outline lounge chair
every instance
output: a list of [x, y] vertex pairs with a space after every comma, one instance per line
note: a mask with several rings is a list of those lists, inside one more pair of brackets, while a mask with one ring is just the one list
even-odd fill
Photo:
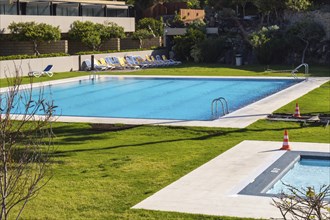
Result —
[[164, 60], [159, 56], [161, 55], [156, 55], [156, 57], [155, 57], [157, 61], [162, 62], [160, 63], [164, 63], [168, 66], [171, 66], [176, 65], [174, 63], [169, 61], [170, 60]]
[[135, 63], [134, 59], [130, 56], [125, 56], [123, 60], [125, 62], [126, 60], [126, 63], [125, 63], [129, 68], [134, 69], [140, 69], [141, 67], [137, 64]]
[[164, 66], [168, 66], [168, 63], [167, 63], [162, 60], [158, 60], [152, 55], [150, 55], [151, 60], [154, 62], [158, 63], [158, 65], [164, 67]]
[[111, 70], [116, 68], [115, 67], [115, 66], [112, 65], [107, 63], [105, 59], [104, 58], [100, 58], [99, 61], [100, 65], [106, 66], [108, 70], [109, 69]]
[[151, 63], [156, 67], [163, 66], [163, 64], [159, 64], [161, 63], [155, 61], [155, 59], [154, 61], [150, 55], [150, 58], [147, 54], [145, 57], [146, 57], [146, 61], [150, 62]]
[[174, 64], [175, 65], [182, 64], [182, 62], [181, 61], [177, 61], [172, 59], [166, 59], [168, 58], [164, 55], [162, 55], [162, 59], [166, 62], [169, 61], [169, 62]]
[[157, 66], [153, 64], [153, 63], [143, 59], [141, 56], [134, 56], [134, 58], [139, 65], [145, 65], [143, 66], [150, 68], [148, 67], [153, 67]]
[[28, 75], [31, 76], [39, 77], [43, 75], [49, 75], [47, 76], [51, 77], [53, 76], [53, 72], [51, 72], [51, 70], [53, 67], [53, 65], [50, 65], [46, 66], [46, 68], [44, 70], [40, 71], [31, 71], [30, 64], [29, 67], [30, 71], [29, 71]]
[[[86, 71], [88, 71], [92, 70], [92, 65], [90, 60], [88, 59], [87, 59], [83, 62], [82, 67], [82, 69]], [[94, 62], [94, 66], [95, 70], [102, 70], [102, 71], [107, 69], [107, 66], [99, 65], [98, 62], [97, 63], [95, 59]]]
[[111, 57], [112, 60], [114, 64], [118, 66], [119, 68], [124, 69], [128, 68], [128, 66], [124, 63], [126, 62], [121, 59], [123, 58], [112, 56], [114, 57]]
[[120, 63], [115, 62], [113, 58], [114, 57], [105, 57], [105, 60], [108, 65], [112, 65], [115, 69], [121, 69], [121, 70], [125, 68], [121, 66]]

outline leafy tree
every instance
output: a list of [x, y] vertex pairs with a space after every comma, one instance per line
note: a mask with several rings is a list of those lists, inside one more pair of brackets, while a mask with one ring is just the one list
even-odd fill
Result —
[[184, 22], [182, 20], [180, 15], [176, 12], [175, 13], [174, 18], [172, 20], [168, 21], [168, 25], [171, 27], [175, 27], [180, 28], [184, 27]]
[[[9, 87], [7, 91], [0, 94], [0, 185], [1, 207], [0, 219], [19, 219], [28, 202], [37, 195], [37, 194], [49, 181], [50, 175], [47, 175], [50, 167], [50, 154], [53, 150], [52, 143], [52, 135], [51, 123], [55, 107], [52, 101], [44, 98], [42, 89], [39, 90], [38, 96], [32, 96], [32, 84], [24, 89], [21, 88], [22, 79], [21, 74], [21, 68], [15, 65], [15, 77], [7, 79]], [[6, 69], [5, 73], [8, 77], [12, 74]], [[41, 116], [37, 118], [37, 114]], [[17, 115], [18, 113], [22, 116]]]
[[125, 36], [123, 27], [121, 27], [114, 23], [110, 22], [103, 24], [94, 23], [90, 21], [83, 22], [79, 21], [75, 21], [71, 26], [71, 27], [68, 33], [70, 38], [75, 40], [79, 40], [93, 50], [98, 50], [104, 41], [108, 40], [112, 38], [122, 38]]
[[286, 2], [285, 3], [287, 8], [293, 11], [303, 11], [308, 9], [311, 5], [311, 1], [309, 0], [286, 0]]
[[55, 27], [44, 23], [40, 23], [38, 24], [34, 22], [17, 22], [19, 23], [12, 22], [8, 27], [12, 35], [14, 40], [23, 40], [32, 41], [34, 45], [34, 52], [37, 56], [38, 55], [40, 54], [37, 48], [39, 43], [42, 42], [58, 41], [61, 37], [61, 33], [59, 27]]
[[224, 39], [218, 38], [212, 39], [214, 38], [208, 38], [192, 46], [191, 54], [190, 54], [194, 61], [198, 63], [201, 62], [213, 63], [217, 62], [222, 55], [223, 55], [226, 44]]
[[188, 8], [195, 9], [201, 8], [200, 7], [200, 1], [198, 0], [187, 0], [187, 4]]
[[266, 16], [267, 20], [267, 24], [269, 27], [270, 23], [270, 16], [273, 11], [275, 13], [277, 18], [278, 18], [278, 11], [282, 9], [283, 9], [284, 3], [283, 5], [283, 1], [273, 0], [254, 0], [254, 3], [255, 5], [258, 9], [261, 14], [261, 20], [260, 24], [262, 25]]
[[100, 36], [102, 40], [107, 40], [113, 38], [125, 38], [125, 35], [124, 28], [120, 26], [113, 22], [107, 22], [103, 24], [105, 25], [96, 24], [96, 27], [94, 27], [100, 31]]
[[162, 36], [164, 31], [164, 28], [162, 20], [158, 20], [153, 18], [144, 18], [140, 20], [139, 21], [137, 25], [137, 29], [143, 29], [150, 30], [148, 31], [156, 36]]
[[145, 29], [140, 29], [136, 31], [132, 34], [132, 39], [139, 40], [140, 44], [139, 47], [142, 48], [142, 40], [145, 39], [151, 38], [154, 37], [153, 32], [152, 34], [149, 30]]
[[276, 61], [281, 62], [284, 57], [286, 49], [285, 48], [285, 42], [280, 31], [279, 27], [275, 25], [275, 26], [266, 27], [262, 27], [259, 31], [255, 32], [251, 35], [251, 42], [253, 47], [256, 52], [257, 58], [260, 63], [265, 64], [269, 64]]
[[187, 32], [185, 35], [177, 36], [174, 39], [174, 45], [173, 49], [176, 54], [177, 58], [180, 59], [184, 60], [188, 60], [192, 59], [191, 55], [191, 50], [193, 46], [202, 41], [206, 38], [205, 33], [204, 33], [200, 30], [192, 28], [188, 28]]
[[[310, 46], [317, 43], [322, 40], [325, 35], [325, 32], [323, 28], [320, 24], [315, 22], [311, 20], [304, 20], [294, 24], [288, 28], [287, 33], [288, 38], [291, 43], [289, 44], [292, 48], [294, 45], [298, 45], [300, 50], [303, 48], [301, 58], [301, 62], [304, 63], [307, 50]], [[304, 45], [303, 46], [299, 46], [299, 42], [303, 43]]]

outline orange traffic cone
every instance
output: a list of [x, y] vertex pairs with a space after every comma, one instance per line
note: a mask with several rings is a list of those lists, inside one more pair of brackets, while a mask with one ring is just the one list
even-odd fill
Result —
[[291, 150], [288, 141], [289, 143], [289, 138], [287, 130], [285, 130], [284, 133], [284, 138], [282, 148], [279, 149], [282, 150], [286, 150], [290, 151]]
[[298, 103], [296, 103], [295, 112], [296, 113], [292, 116], [297, 117], [301, 117]]

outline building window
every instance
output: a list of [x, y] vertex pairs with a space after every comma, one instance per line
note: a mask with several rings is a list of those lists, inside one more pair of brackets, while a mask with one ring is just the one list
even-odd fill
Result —
[[0, 4], [0, 14], [12, 15], [16, 15], [17, 14], [17, 10], [16, 3], [12, 3], [14, 4]]
[[59, 16], [79, 16], [79, 8], [78, 4], [58, 4], [56, 8], [56, 15]]
[[127, 9], [117, 9], [117, 17], [127, 17], [128, 12]]
[[128, 10], [126, 9], [119, 9], [107, 8], [107, 17], [127, 17], [128, 15]]
[[26, 7], [26, 15], [50, 15], [50, 7], [49, 3], [28, 3]]
[[84, 5], [82, 8], [82, 16], [100, 17], [103, 17], [104, 15], [104, 11], [103, 6], [99, 5]]

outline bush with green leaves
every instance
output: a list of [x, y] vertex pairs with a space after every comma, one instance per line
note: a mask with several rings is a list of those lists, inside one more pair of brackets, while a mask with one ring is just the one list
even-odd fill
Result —
[[149, 31], [150, 33], [155, 35], [156, 36], [163, 36], [164, 30], [163, 22], [161, 18], [161, 20], [159, 20], [152, 18], [144, 18], [140, 20], [139, 19], [137, 26], [137, 30], [139, 30], [144, 29]]
[[191, 51], [190, 54], [194, 61], [198, 63], [202, 62], [209, 63], [214, 63], [216, 62], [224, 55], [226, 44], [225, 40], [221, 38], [208, 38], [193, 46]]
[[173, 28], [183, 28], [185, 25], [181, 18], [181, 17], [175, 10], [175, 14], [173, 19], [168, 21], [167, 24], [169, 26]]
[[136, 31], [132, 34], [132, 39], [137, 40], [139, 40], [139, 47], [141, 50], [142, 46], [142, 40], [145, 39], [149, 39], [154, 37], [154, 34], [148, 30], [146, 29], [140, 29]]
[[19, 23], [12, 22], [8, 27], [12, 35], [12, 39], [14, 40], [25, 41], [32, 41], [34, 45], [34, 51], [35, 55], [39, 55], [40, 54], [38, 50], [38, 44], [41, 42], [47, 42], [60, 40], [61, 36], [61, 33], [59, 27], [55, 27], [51, 25], [43, 23], [29, 22], [17, 22]]
[[154, 37], [153, 35], [149, 30], [145, 29], [140, 29], [136, 31], [132, 34], [132, 39], [139, 40], [145, 39], [149, 39]]
[[203, 41], [206, 37], [205, 33], [198, 29], [190, 28], [188, 28], [186, 34], [180, 36], [176, 36], [174, 39], [174, 45], [173, 49], [176, 55], [176, 58], [182, 60], [192, 60], [191, 53], [192, 48], [193, 50], [193, 46]]
[[187, 25], [188, 28], [198, 29], [199, 30], [205, 33], [206, 33], [206, 23], [202, 20], [194, 20], [194, 21], [188, 24]]
[[251, 42], [256, 53], [257, 58], [260, 63], [263, 64], [279, 63], [283, 61], [286, 55], [286, 42], [284, 37], [282, 36], [283, 34], [278, 26], [274, 25], [275, 26], [263, 27], [259, 31], [252, 33], [251, 38]]
[[112, 38], [121, 38], [125, 37], [124, 28], [117, 25], [117, 24], [110, 22], [104, 24], [94, 23], [90, 21], [80, 22], [82, 21], [75, 21], [71, 26], [71, 27], [68, 33], [69, 34], [69, 38], [75, 40], [79, 40], [84, 44], [93, 50], [99, 50], [103, 42]]

